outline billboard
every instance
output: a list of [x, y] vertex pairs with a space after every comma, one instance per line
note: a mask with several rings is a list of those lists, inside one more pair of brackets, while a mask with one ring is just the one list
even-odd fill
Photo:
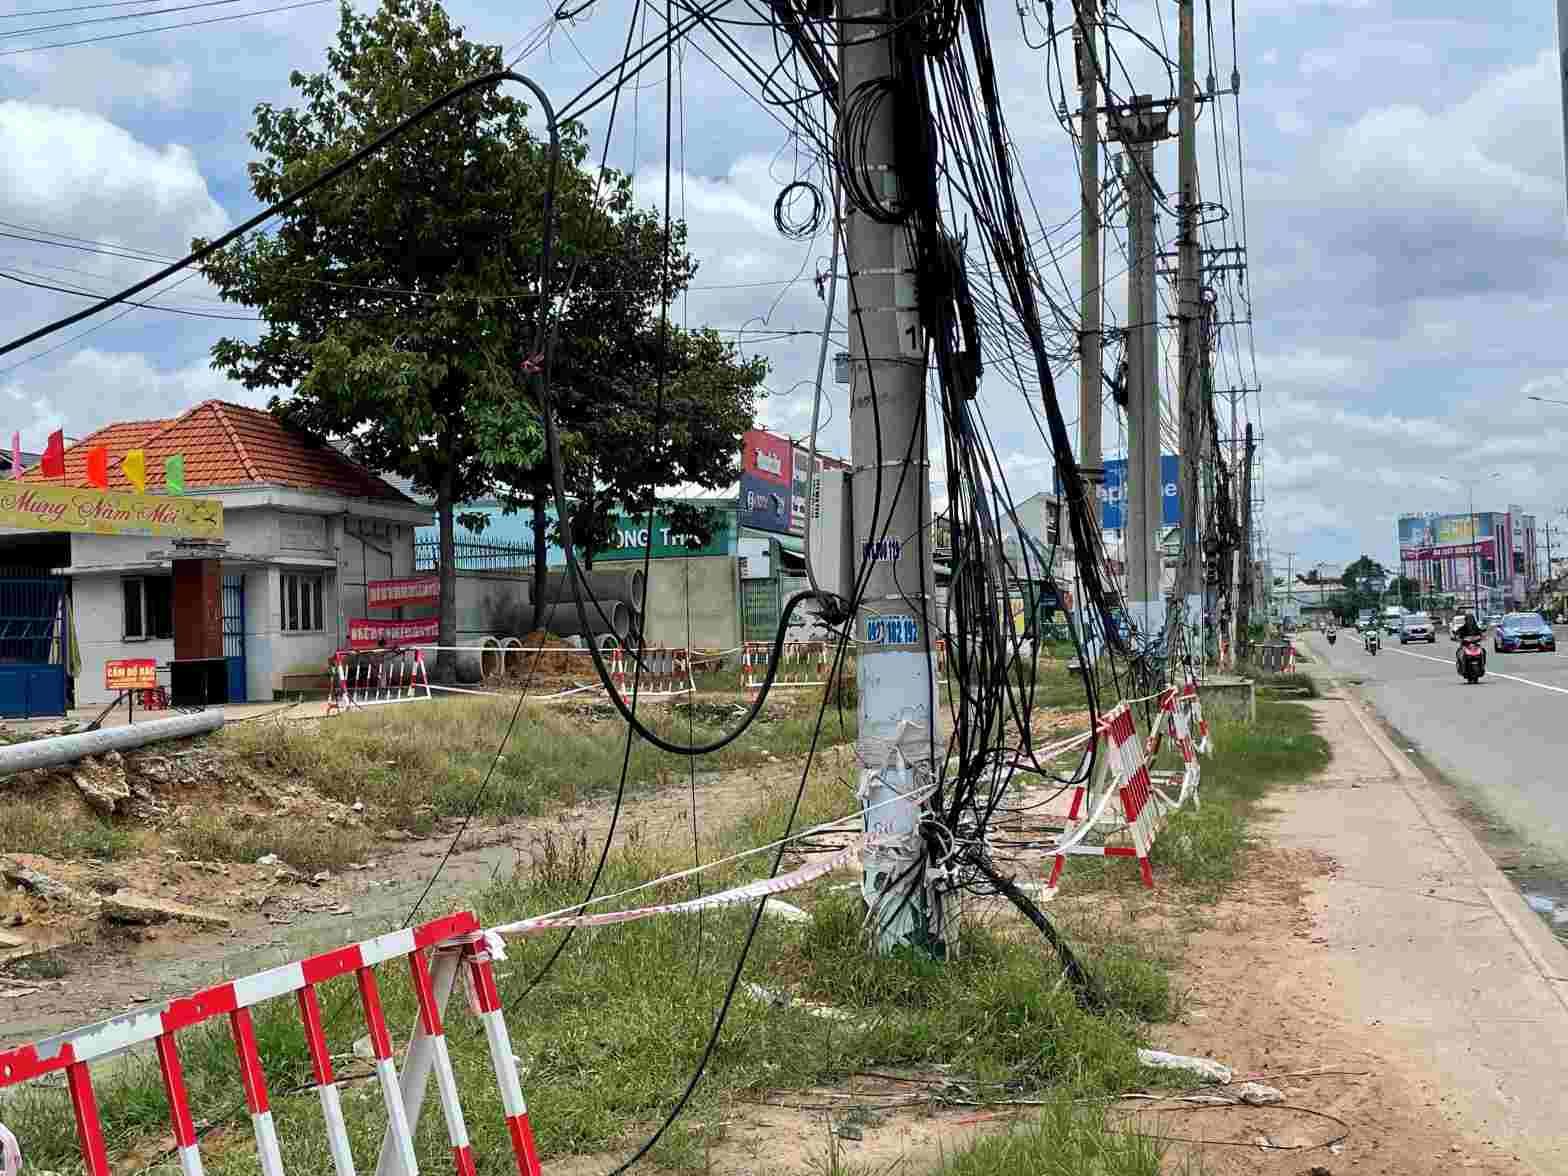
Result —
[[787, 492], [792, 486], [793, 446], [788, 439], [760, 429], [746, 431], [742, 439], [742, 478], [751, 477], [754, 481], [784, 488]]
[[740, 526], [784, 534], [791, 531], [791, 488], [760, 479], [751, 474], [743, 473], [740, 480], [738, 512]]
[[[1105, 459], [1105, 481], [1095, 489], [1101, 504], [1101, 525], [1103, 530], [1120, 530], [1125, 527], [1126, 479], [1126, 459]], [[1161, 526], [1166, 527], [1180, 526], [1179, 472], [1180, 460], [1179, 455], [1161, 454], [1161, 483], [1162, 495]], [[1055, 487], [1057, 495], [1061, 494], [1061, 482], [1058, 474]]]
[[794, 484], [793, 457], [794, 448], [790, 440], [760, 429], [752, 429], [743, 434], [738, 509], [738, 519], [740, 526], [786, 534], [792, 530]]

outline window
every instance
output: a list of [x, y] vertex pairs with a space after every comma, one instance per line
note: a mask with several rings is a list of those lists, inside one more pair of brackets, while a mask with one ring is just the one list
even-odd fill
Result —
[[147, 576], [128, 578], [122, 581], [123, 607], [123, 634], [126, 639], [168, 639], [173, 636], [172, 617], [172, 576]]
[[321, 632], [324, 628], [323, 599], [323, 577], [319, 575], [283, 574], [281, 578], [282, 600], [282, 631], [287, 632]]

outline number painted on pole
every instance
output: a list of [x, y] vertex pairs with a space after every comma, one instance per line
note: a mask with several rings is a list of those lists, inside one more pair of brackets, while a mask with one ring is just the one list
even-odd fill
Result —
[[866, 640], [868, 644], [913, 644], [918, 641], [919, 633], [918, 625], [915, 618], [909, 615], [897, 615], [893, 616], [874, 616], [867, 619], [866, 626]]

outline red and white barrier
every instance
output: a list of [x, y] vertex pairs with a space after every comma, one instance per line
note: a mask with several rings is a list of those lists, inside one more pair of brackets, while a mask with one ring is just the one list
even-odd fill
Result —
[[[182, 1176], [201, 1176], [204, 1170], [177, 1042], [178, 1033], [222, 1016], [228, 1019], [262, 1176], [284, 1176], [279, 1144], [249, 1010], [262, 1002], [293, 994], [298, 1005], [336, 1176], [354, 1176], [355, 1168], [316, 989], [328, 979], [354, 974], [388, 1124], [378, 1171], [386, 1176], [417, 1176], [413, 1139], [428, 1076], [434, 1072], [458, 1176], [474, 1176], [476, 1169], [440, 1015], [460, 966], [466, 968], [478, 1002], [501, 1094], [519, 1176], [539, 1176], [540, 1167], [482, 932], [472, 914], [464, 912], [298, 961], [169, 1002], [159, 1009], [128, 1014], [0, 1054], [0, 1091], [64, 1070], [75, 1118], [78, 1140], [88, 1176], [110, 1176], [111, 1169], [90, 1072], [91, 1063], [149, 1043], [156, 1049]], [[374, 967], [397, 958], [407, 959], [419, 1009], [417, 1032], [400, 1079], [383, 1013]]]
[[[1094, 736], [1106, 741], [1095, 777], [1074, 790], [1065, 827], [1057, 843], [1047, 887], [1051, 893], [1058, 887], [1068, 855], [1137, 858], [1144, 886], [1153, 888], [1153, 876], [1149, 855], [1157, 835], [1170, 814], [1190, 801], [1196, 806], [1201, 773], [1198, 753], [1207, 749], [1207, 725], [1202, 719], [1195, 685], [1189, 676], [1180, 690], [1173, 686], [1162, 692], [1156, 729], [1146, 740], [1139, 737], [1130, 705], [1122, 701], [1104, 715]], [[1152, 773], [1149, 764], [1166, 731], [1181, 751], [1184, 763], [1181, 773]], [[1131, 845], [1085, 845], [1087, 835], [1097, 828], [1128, 834]], [[1191, 720], [1195, 714], [1203, 736], [1203, 743], [1193, 740]], [[1179, 788], [1173, 798], [1166, 788]]]
[[332, 686], [326, 713], [330, 715], [351, 709], [413, 701], [427, 701], [433, 698], [422, 649], [390, 649], [361, 650], [338, 650], [332, 661]]
[[[824, 641], [787, 641], [782, 644], [777, 672], [771, 689], [788, 689], [826, 686], [830, 661], [828, 642]], [[774, 642], [748, 641], [744, 643], [742, 659], [743, 685], [745, 692], [753, 696], [760, 692], [773, 660]]]
[[1286, 644], [1287, 650], [1283, 673], [1288, 674], [1293, 674], [1297, 673], [1297, 667], [1296, 660], [1297, 652], [1295, 647], [1293, 641], [1287, 640]]
[[[695, 693], [695, 687], [688, 650], [684, 648], [667, 649], [661, 646], [644, 648], [631, 655], [619, 646], [610, 652], [609, 663], [611, 680], [620, 696], [626, 699], [635, 684], [638, 696], [645, 698], [674, 697]], [[640, 674], [635, 659], [641, 659]]]

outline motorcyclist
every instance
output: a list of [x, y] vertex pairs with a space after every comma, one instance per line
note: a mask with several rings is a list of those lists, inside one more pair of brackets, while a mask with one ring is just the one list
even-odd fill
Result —
[[1465, 642], [1470, 639], [1478, 641], [1484, 636], [1484, 632], [1471, 613], [1466, 612], [1456, 635], [1458, 646], [1456, 653], [1456, 668], [1462, 675], [1461, 660]]

